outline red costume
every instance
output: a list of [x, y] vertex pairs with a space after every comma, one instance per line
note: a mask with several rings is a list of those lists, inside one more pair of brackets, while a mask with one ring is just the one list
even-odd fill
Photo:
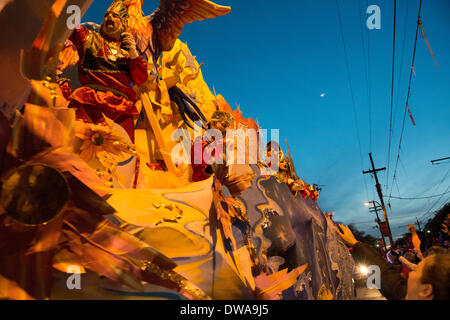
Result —
[[[223, 158], [224, 150], [226, 150], [226, 142], [222, 141], [223, 147], [222, 151], [216, 146], [209, 155], [211, 157], [204, 159], [204, 150], [214, 142], [213, 138], [211, 141], [204, 140], [202, 136], [198, 136], [194, 142], [191, 148], [191, 165], [193, 170], [192, 177], [192, 181], [196, 182], [205, 180], [209, 178], [212, 174], [212, 169], [210, 165], [215, 158], [217, 162], [220, 159], [226, 160]], [[195, 163], [195, 145], [201, 145], [201, 150], [199, 147], [199, 151], [201, 151], [201, 155], [198, 155], [199, 160], [201, 156], [201, 163]], [[217, 157], [216, 154], [216, 149], [217, 151]]]
[[[202, 139], [202, 136], [198, 136], [200, 137], [197, 137], [191, 149], [191, 165], [193, 170], [192, 177], [192, 181], [196, 182], [208, 179], [208, 178], [212, 175], [206, 172], [208, 165], [203, 157], [203, 155], [204, 149], [211, 143]], [[199, 149], [199, 151], [201, 150], [201, 163], [195, 163], [195, 148], [196, 144], [200, 144], [201, 142], [201, 149]]]
[[73, 32], [70, 39], [77, 49], [79, 57], [79, 79], [82, 86], [70, 95], [71, 107], [77, 108], [77, 118], [93, 123], [99, 122], [102, 118], [102, 114], [119, 124], [124, 128], [134, 143], [134, 117], [138, 112], [134, 104], [135, 96], [131, 83], [138, 85], [145, 83], [148, 78], [146, 61], [140, 57], [136, 59], [131, 59], [127, 51], [120, 48], [120, 41], [105, 37], [99, 33], [82, 27]]

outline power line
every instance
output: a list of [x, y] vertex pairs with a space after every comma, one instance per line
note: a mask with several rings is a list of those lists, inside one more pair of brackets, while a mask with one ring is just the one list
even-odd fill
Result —
[[[395, 216], [391, 218], [390, 217], [390, 221], [394, 221], [403, 220], [413, 217], [410, 215], [406, 215], [408, 216]], [[353, 225], [368, 224], [373, 223], [376, 221], [372, 220], [370, 221], [361, 221], [353, 223], [349, 223]]]
[[[371, 89], [371, 65], [370, 60], [371, 62], [371, 58], [370, 51], [371, 53], [370, 40], [370, 32], [367, 31], [367, 58], [368, 78], [368, 93], [369, 99], [368, 104], [369, 110], [369, 114], [370, 134], [372, 131], [372, 108]], [[370, 135], [370, 143], [369, 147], [371, 152], [372, 146], [372, 135]], [[375, 196], [375, 192], [372, 188], [372, 200]], [[369, 5], [368, 0], [366, 0], [366, 6], [368, 9]], [[375, 178], [371, 175], [372, 179], [374, 179]]]
[[[435, 187], [436, 188], [434, 188], [432, 193], [438, 192], [437, 191], [441, 185], [445, 180], [450, 172], [450, 169], [448, 169], [446, 173], [441, 180]], [[429, 204], [430, 200], [429, 199], [425, 205], [424, 204], [423, 210], [425, 210], [425, 209]], [[427, 212], [431, 211], [429, 210], [431, 209], [427, 210]]]
[[[372, 109], [371, 88], [371, 76], [370, 49], [370, 32], [366, 31], [367, 35], [367, 49], [368, 47], [367, 54], [367, 59], [368, 79], [368, 102], [369, 114], [370, 134], [370, 150], [371, 152], [372, 144]], [[368, 0], [366, 0], [366, 4], [368, 8], [369, 7], [368, 2]]]
[[[360, 16], [360, 25], [361, 43], [363, 51], [365, 68], [366, 85], [367, 93], [368, 104], [369, 136], [369, 151], [373, 150], [372, 149], [372, 130], [371, 107], [371, 92], [370, 77], [371, 79], [370, 72], [370, 51], [369, 32], [367, 32], [367, 40], [368, 52], [366, 56], [366, 53], [364, 43], [363, 26], [363, 22], [361, 2], [363, 0], [359, 0], [358, 5]], [[368, 6], [368, 0], [366, 0], [367, 8]], [[365, 61], [367, 56], [367, 62]]]
[[[434, 210], [434, 208], [436, 205], [441, 199], [440, 197], [430, 208], [420, 219], [424, 221], [425, 219], [426, 218], [430, 216], [436, 212], [436, 210]], [[445, 203], [449, 200], [445, 200], [444, 202]], [[442, 207], [443, 203], [441, 203], [441, 205]], [[448, 189], [449, 188], [445, 189], [448, 190]], [[438, 207], [439, 209], [439, 206]]]
[[441, 194], [431, 196], [419, 197], [409, 198], [405, 197], [389, 196], [390, 198], [402, 200], [413, 200], [426, 199], [433, 198], [445, 195], [445, 194], [450, 193], [450, 190], [449, 192], [445, 192]]
[[392, 133], [392, 119], [393, 109], [394, 91], [395, 69], [395, 63], [396, 31], [396, 16], [397, 0], [394, 0], [394, 7], [393, 36], [393, 40], [392, 63], [392, 71], [391, 94], [390, 112], [389, 131], [388, 154], [387, 166], [386, 183], [386, 187], [388, 186], [389, 178], [390, 156], [391, 143]]
[[400, 93], [400, 86], [403, 74], [403, 64], [405, 52], [406, 45], [406, 37], [408, 24], [409, 12], [409, 7], [410, 1], [406, 1], [406, 14], [403, 33], [402, 48], [402, 52], [400, 62], [400, 71], [399, 75], [397, 89], [398, 87], [397, 93], [396, 100], [393, 123], [397, 122], [396, 121], [397, 112]]
[[[393, 181], [396, 176], [397, 169], [400, 156], [401, 146], [405, 127], [406, 113], [409, 107], [409, 104], [408, 106], [411, 90], [412, 75], [414, 70], [415, 59], [417, 44], [418, 34], [420, 23], [421, 12], [422, 4], [422, 0], [420, 0], [416, 30], [414, 45], [414, 49], [412, 59], [411, 69], [410, 72], [408, 89], [406, 102], [403, 119], [401, 132], [399, 142], [396, 162], [394, 172], [393, 179]], [[391, 193], [392, 191], [392, 186], [391, 188]]]
[[396, 187], [399, 194], [400, 196], [400, 192], [397, 179], [395, 177], [395, 181], [394, 179]]
[[[394, 109], [393, 116], [394, 117], [392, 123], [396, 123], [397, 114], [400, 91], [401, 84], [403, 73], [403, 64], [405, 52], [406, 45], [406, 37], [408, 24], [409, 12], [409, 7], [410, 1], [406, 1], [406, 14], [404, 22], [404, 26], [402, 44], [402, 51], [400, 61], [400, 69], [397, 86], [397, 90], [396, 101]], [[395, 181], [395, 185], [399, 194], [400, 194], [396, 172], [393, 177], [393, 184]], [[399, 159], [402, 166], [406, 174], [406, 171], [402, 162], [401, 159]], [[392, 194], [393, 186], [392, 184], [390, 192], [390, 196]], [[388, 200], [389, 204], [390, 200]], [[387, 178], [388, 180], [388, 175]]]
[[[431, 212], [432, 208], [439, 202], [442, 197], [441, 197], [433, 204], [432, 204], [425, 214], [421, 217], [421, 219], [426, 216], [429, 212]], [[444, 182], [448, 175], [450, 171], [450, 168], [446, 173], [443, 178], [440, 182], [435, 189], [436, 191], [440, 186], [443, 182]], [[442, 196], [445, 195], [445, 194], [450, 187], [449, 185], [446, 190], [442, 195]], [[427, 203], [426, 206], [428, 203], [427, 201]]]
[[[430, 208], [420, 219], [422, 220], [424, 218], [431, 215], [431, 214], [435, 213], [435, 211], [431, 211], [432, 207], [433, 209], [437, 203], [441, 200], [442, 196], [430, 207]], [[445, 193], [442, 195], [445, 195], [450, 187], [450, 186], [448, 186]], [[447, 200], [443, 201], [446, 202], [447, 202]]]
[[[350, 91], [354, 118], [355, 127], [357, 138], [360, 156], [360, 161], [361, 169], [363, 169], [363, 162], [361, 142], [359, 130], [357, 120], [356, 106], [351, 78], [348, 57], [347, 49], [345, 44], [345, 40], [342, 21], [338, 0], [335, 0], [337, 12], [339, 25], [344, 52], [345, 63], [347, 72], [347, 76], [349, 84]], [[364, 176], [363, 179], [366, 195], [368, 198], [368, 191], [365, 179], [364, 180]]]

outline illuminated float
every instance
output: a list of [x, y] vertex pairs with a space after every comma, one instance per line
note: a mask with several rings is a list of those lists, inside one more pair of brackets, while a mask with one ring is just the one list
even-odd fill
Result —
[[[184, 24], [228, 14], [230, 9], [205, 0], [161, 0], [159, 8], [149, 17], [143, 15], [140, 0], [113, 1], [102, 27], [88, 22], [75, 32], [68, 29], [68, 7], [76, 5], [84, 15], [93, 0], [13, 0], [0, 9], [0, 23], [17, 32], [3, 32], [0, 37], [4, 47], [0, 52], [1, 85], [0, 168], [2, 184], [0, 214], [0, 298], [21, 299], [353, 299], [352, 269], [353, 261], [345, 245], [338, 239], [333, 222], [325, 216], [316, 203], [318, 191], [297, 178], [291, 155], [276, 153], [287, 169], [282, 172], [270, 172], [271, 164], [260, 152], [254, 162], [213, 164], [187, 162], [199, 147], [200, 155], [212, 145], [225, 145], [224, 154], [234, 150], [232, 161], [243, 155], [238, 142], [207, 137], [206, 128], [222, 132], [233, 129], [240, 134], [250, 130], [254, 135], [244, 143], [244, 158], [250, 160], [253, 146], [258, 150], [268, 142], [261, 140], [261, 129], [253, 119], [245, 119], [239, 109], [233, 110], [221, 95], [211, 92], [203, 78], [201, 67], [186, 45], [178, 39]], [[113, 38], [117, 20], [125, 26], [136, 41]], [[80, 284], [73, 276], [73, 272], [81, 272]], [[222, 156], [218, 147], [212, 158]], [[146, 63], [145, 80], [140, 72]], [[128, 47], [121, 47], [120, 41], [128, 42]], [[135, 48], [140, 58], [130, 52]]]

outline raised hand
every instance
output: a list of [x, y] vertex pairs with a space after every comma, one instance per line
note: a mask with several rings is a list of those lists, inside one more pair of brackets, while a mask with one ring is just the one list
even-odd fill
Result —
[[122, 48], [123, 48], [128, 51], [131, 59], [135, 59], [139, 57], [139, 54], [136, 48], [136, 42], [133, 36], [130, 32], [123, 32], [121, 35]]
[[[358, 242], [352, 233], [349, 227], [341, 224], [339, 224], [340, 230], [337, 227], [337, 232], [348, 246], [352, 247], [353, 246]], [[342, 229], [342, 233], [341, 231]]]
[[412, 234], [416, 233], [416, 227], [412, 224], [408, 224], [407, 229], [408, 227], [408, 229]]
[[441, 229], [445, 234], [450, 235], [450, 233], [448, 227], [444, 222], [442, 225], [442, 229]]

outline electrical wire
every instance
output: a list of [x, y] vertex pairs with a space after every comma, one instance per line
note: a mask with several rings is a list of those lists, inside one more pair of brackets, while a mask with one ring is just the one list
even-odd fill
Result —
[[[361, 166], [362, 171], [363, 169], [363, 162], [361, 142], [360, 136], [357, 119], [356, 106], [351, 78], [348, 57], [347, 49], [346, 47], [344, 34], [342, 20], [338, 0], [335, 0], [337, 12], [340, 31], [344, 52], [345, 63], [347, 72], [347, 76], [349, 84], [350, 94], [351, 96], [355, 127], [358, 144], [360, 156]], [[364, 185], [367, 198], [368, 196], [368, 191], [366, 182], [363, 176]]]
[[[410, 1], [406, 1], [406, 12], [404, 26], [402, 44], [402, 51], [400, 61], [400, 70], [398, 80], [397, 88], [396, 103], [394, 108], [393, 117], [394, 117], [392, 123], [395, 124], [396, 122], [398, 106], [399, 99], [400, 93], [400, 87], [403, 76], [403, 64], [405, 52], [406, 45], [406, 37], [408, 24], [409, 12], [409, 7]], [[395, 185], [397, 189], [397, 191], [400, 195], [400, 192], [398, 184], [398, 180], [395, 172], [393, 176], [393, 184], [395, 181]], [[406, 171], [401, 160], [402, 159], [399, 159], [402, 166], [406, 174]], [[390, 192], [390, 196], [393, 195], [392, 194], [393, 186], [391, 186]], [[388, 203], [390, 203], [390, 197], [389, 197]], [[392, 135], [393, 133], [394, 129], [393, 131], [392, 129]]]
[[[402, 123], [402, 127], [399, 142], [397, 156], [393, 177], [396, 177], [396, 173], [398, 168], [398, 164], [400, 157], [401, 145], [402, 143], [405, 126], [406, 114], [409, 107], [408, 106], [411, 90], [412, 75], [414, 70], [415, 58], [417, 45], [418, 33], [420, 24], [421, 12], [422, 4], [422, 0], [420, 0], [419, 6], [417, 23], [416, 30], [414, 45], [414, 49], [412, 59], [411, 69], [410, 72], [408, 89], [406, 102], [403, 119]], [[392, 192], [392, 188], [391, 186], [391, 190]]]
[[[370, 77], [371, 79], [370, 72], [370, 51], [369, 34], [367, 31], [367, 37], [368, 53], [366, 54], [364, 43], [363, 22], [361, 2], [363, 0], [358, 0], [358, 7], [360, 15], [360, 25], [361, 43], [363, 52], [364, 60], [366, 83], [367, 99], [369, 127], [369, 151], [372, 152], [372, 129], [371, 108], [371, 92]], [[368, 0], [365, 1], [368, 7]]]
[[397, 122], [396, 121], [398, 107], [400, 92], [400, 86], [403, 74], [403, 64], [405, 52], [406, 45], [406, 37], [408, 26], [409, 11], [409, 7], [410, 1], [406, 1], [406, 13], [404, 26], [402, 44], [402, 51], [400, 61], [400, 72], [399, 74], [397, 88], [399, 89], [397, 90], [396, 103], [394, 109], [394, 114], [393, 123]]
[[[427, 212], [419, 219], [425, 221], [425, 219], [433, 214], [435, 214], [437, 210], [430, 210], [435, 207], [437, 203], [441, 200], [442, 197], [441, 197], [430, 207], [429, 212]], [[437, 208], [442, 208], [448, 201], [448, 199], [444, 199], [446, 200]], [[450, 188], [450, 186], [448, 187], [447, 187], [446, 191]], [[444, 194], [449, 193], [447, 192], [445, 192]]]
[[[433, 213], [432, 208], [439, 202], [442, 197], [441, 197], [433, 204], [432, 204], [426, 212], [421, 218], [421, 219]], [[450, 171], [450, 169], [448, 169], [442, 180], [440, 182], [435, 189], [436, 191], [440, 186], [443, 182], [444, 182], [448, 175]], [[450, 186], [446, 189], [445, 193], [442, 194], [442, 196], [446, 194], [448, 189], [450, 188]], [[426, 205], [428, 205], [429, 202], [428, 201]]]
[[393, 110], [394, 92], [395, 70], [395, 59], [396, 37], [396, 18], [397, 4], [397, 0], [394, 0], [394, 4], [393, 33], [393, 40], [392, 63], [392, 69], [391, 92], [390, 113], [389, 128], [388, 155], [387, 166], [386, 183], [386, 187], [388, 186], [389, 178], [390, 158], [390, 154], [392, 134], [392, 120]]
[[[419, 197], [415, 197], [411, 198], [405, 197], [389, 196], [390, 198], [402, 200], [415, 200], [426, 199], [438, 197], [442, 196], [446, 194], [450, 193], [450, 190], [449, 192], [445, 192], [441, 194], [431, 196]], [[386, 195], [385, 197], [387, 197]]]
[[[435, 187], [433, 190], [433, 193], [437, 191], [441, 185], [445, 180], [450, 172], [450, 169], [448, 169], [446, 173], [441, 180]], [[430, 201], [429, 199], [424, 206], [423, 209], [424, 212], [425, 210], [425, 208], [429, 205]], [[433, 206], [434, 205], [432, 205], [421, 218], [425, 216], [430, 210]]]
[[[406, 216], [398, 216], [390, 218], [389, 219], [390, 223], [392, 221], [402, 220], [410, 218], [412, 218], [411, 214]], [[367, 224], [373, 223], [376, 221], [372, 220], [370, 221], [363, 221], [352, 223], [350, 224], [354, 225]]]

